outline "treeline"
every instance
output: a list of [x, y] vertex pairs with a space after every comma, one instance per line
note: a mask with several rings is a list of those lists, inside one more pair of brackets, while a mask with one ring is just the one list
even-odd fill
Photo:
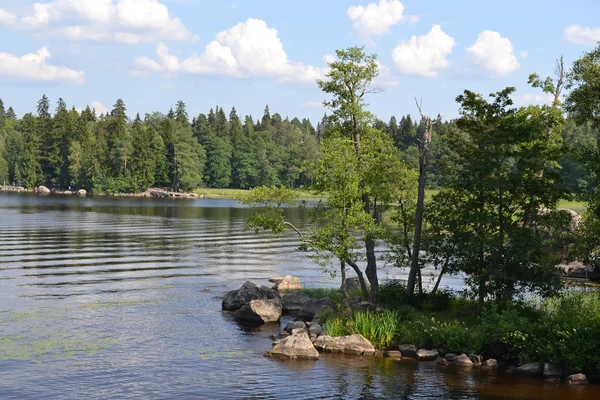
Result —
[[[0, 98], [0, 183], [18, 185], [32, 188], [41, 184], [61, 188], [75, 187], [100, 192], [139, 192], [153, 186], [169, 187], [174, 190], [192, 190], [198, 187], [231, 188], [245, 189], [265, 185], [280, 185], [293, 188], [310, 186], [314, 179], [304, 166], [319, 158], [321, 140], [331, 135], [334, 126], [326, 114], [315, 126], [307, 119], [283, 118], [277, 113], [271, 114], [267, 105], [261, 118], [255, 121], [251, 116], [239, 117], [234, 107], [227, 115], [221, 106], [190, 119], [184, 103], [180, 101], [166, 115], [158, 112], [148, 113], [142, 118], [139, 114], [132, 120], [128, 117], [125, 103], [119, 99], [109, 113], [98, 115], [88, 107], [81, 112], [69, 107], [60, 98], [52, 115], [48, 98], [44, 95], [37, 103], [36, 113], [28, 113], [18, 119], [12, 107], [6, 108]], [[402, 159], [411, 167], [418, 169], [419, 155], [417, 139], [419, 124], [407, 114], [399, 119], [393, 116], [388, 122], [375, 119], [371, 125], [390, 136]], [[434, 189], [443, 187], [446, 177], [440, 170], [453, 160], [453, 153], [445, 139], [452, 130], [456, 130], [455, 121], [442, 121], [439, 116], [434, 124], [427, 176], [427, 187]], [[563, 133], [564, 142], [571, 150], [595, 144], [599, 133], [588, 124], [579, 125], [569, 118]], [[570, 151], [563, 158], [560, 171], [570, 191], [578, 193], [589, 187], [583, 170]]]

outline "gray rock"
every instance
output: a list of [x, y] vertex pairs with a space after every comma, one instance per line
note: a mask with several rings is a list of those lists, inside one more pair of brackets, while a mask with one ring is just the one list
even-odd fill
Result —
[[272, 357], [288, 359], [311, 359], [316, 360], [320, 357], [319, 352], [315, 349], [306, 332], [303, 332], [298, 334], [286, 337], [274, 346], [272, 350], [268, 351], [265, 355]]
[[236, 321], [241, 323], [256, 324], [278, 322], [281, 316], [282, 307], [280, 301], [277, 299], [269, 299], [267, 300], [253, 300], [248, 304], [239, 309], [236, 315]]
[[309, 335], [312, 337], [312, 336], [317, 337], [323, 334], [323, 330], [321, 326], [317, 323], [311, 323], [308, 330]]
[[454, 362], [456, 366], [461, 367], [473, 367], [474, 363], [466, 354], [462, 354], [456, 358]]
[[439, 354], [438, 350], [437, 349], [431, 350], [424, 349], [420, 349], [416, 352], [416, 356], [417, 360], [422, 361], [434, 361], [438, 358]]
[[447, 366], [451, 363], [445, 358], [438, 358], [437, 363], [442, 366]]
[[[357, 277], [346, 278], [346, 284], [347, 292], [349, 292], [357, 290], [362, 290], [360, 284], [359, 278]], [[367, 287], [368, 290], [370, 290], [370, 283], [367, 278], [366, 280], [365, 278], [365, 283]], [[341, 291], [341, 287], [340, 285], [340, 289]]]
[[49, 194], [52, 192], [45, 186], [42, 185], [38, 187], [38, 193], [41, 194]]
[[366, 301], [361, 301], [363, 302], [359, 302], [356, 306], [356, 309], [359, 311], [366, 311], [375, 312], [377, 307], [376, 306], [376, 305], [370, 302]]
[[587, 378], [586, 375], [582, 374], [583, 373], [579, 373], [577, 374], [573, 374], [567, 377], [567, 381], [569, 384], [576, 385], [587, 384], [589, 383]]
[[332, 353], [341, 353], [361, 355], [375, 355], [375, 349], [371, 343], [371, 342], [358, 333], [353, 335], [338, 337], [333, 337], [326, 335], [319, 336], [314, 342], [315, 348], [320, 351]]
[[273, 283], [277, 283], [281, 282], [284, 278], [285, 277], [271, 277], [273, 278], [269, 278], [269, 282]]
[[400, 351], [396, 350], [389, 350], [384, 352], [384, 357], [395, 358], [397, 359], [402, 358], [402, 354]]
[[329, 298], [323, 298], [319, 299], [312, 299], [304, 305], [300, 311], [298, 312], [296, 320], [299, 321], [311, 321], [318, 317], [322, 312], [329, 310], [334, 310], [336, 304]]
[[249, 281], [244, 283], [240, 289], [226, 293], [222, 301], [222, 309], [228, 311], [234, 311], [239, 310], [242, 306], [247, 305], [253, 300], [259, 300], [280, 299], [280, 295], [277, 291], [264, 287], [260, 287]]
[[445, 355], [445, 359], [450, 362], [451, 362], [455, 361], [458, 357], [459, 356], [453, 353], [449, 353]]
[[482, 364], [483, 367], [489, 369], [494, 369], [498, 367], [498, 363], [496, 359], [487, 359], [489, 360], [485, 360]]
[[283, 292], [286, 293], [295, 290], [302, 289], [299, 278], [291, 275], [286, 275], [283, 279], [276, 284], [273, 288], [274, 289], [281, 293]]
[[291, 334], [293, 335], [297, 335], [302, 333], [306, 333], [306, 329], [304, 328], [296, 328], [292, 330]]
[[289, 332], [287, 333], [292, 333], [292, 330], [302, 328], [300, 329], [305, 329], [305, 323], [301, 321], [291, 321], [285, 326], [284, 331]]
[[538, 363], [527, 363], [517, 367], [516, 372], [519, 373], [527, 375], [532, 375], [537, 376], [542, 375], [543, 369], [542, 371], [542, 366]]
[[282, 296], [281, 300], [283, 308], [283, 312], [287, 314], [297, 314], [302, 308], [306, 303], [310, 302], [310, 297], [302, 293], [298, 292], [292, 292]]
[[548, 379], [555, 378], [561, 378], [563, 374], [563, 371], [561, 367], [553, 365], [548, 363], [544, 363], [543, 372], [543, 377]]
[[416, 357], [417, 351], [417, 349], [415, 345], [408, 344], [398, 345], [398, 350], [401, 352], [404, 357]]

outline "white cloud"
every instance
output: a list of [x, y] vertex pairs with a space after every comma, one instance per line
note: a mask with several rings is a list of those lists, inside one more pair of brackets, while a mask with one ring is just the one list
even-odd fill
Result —
[[109, 110], [104, 104], [99, 101], [96, 100], [91, 103], [91, 108], [95, 110], [97, 115], [103, 114], [107, 114], [109, 111]]
[[600, 28], [592, 28], [584, 27], [574, 24], [576, 25], [571, 25], [565, 28], [564, 33], [564, 37], [569, 41], [576, 44], [585, 45], [594, 45], [600, 41]]
[[401, 72], [407, 74], [414, 74], [426, 77], [437, 77], [440, 72], [448, 68], [450, 64], [446, 57], [451, 53], [456, 41], [450, 36], [443, 32], [440, 25], [434, 25], [428, 34], [421, 36], [412, 36], [410, 40], [400, 43], [397, 47], [392, 50], [392, 55], [396, 68]]
[[21, 26], [48, 34], [57, 35], [73, 40], [86, 41], [118, 42], [128, 44], [134, 44], [164, 40], [184, 41], [198, 39], [183, 24], [179, 19], [171, 16], [167, 7], [158, 0], [56, 0], [46, 3], [34, 3], [32, 13], [21, 18]]
[[324, 109], [322, 102], [319, 102], [309, 101], [302, 104], [301, 107], [307, 109]]
[[348, 7], [347, 15], [353, 23], [354, 30], [362, 37], [370, 43], [373, 36], [380, 36], [388, 33], [391, 26], [403, 21], [414, 23], [418, 21], [418, 17], [414, 16], [406, 16], [403, 14], [404, 10], [404, 6], [399, 0], [380, 0], [379, 3], [372, 3], [365, 6], [360, 5]]
[[550, 104], [553, 102], [554, 98], [552, 94], [544, 93], [542, 94], [527, 94], [520, 96], [514, 96], [513, 99], [514, 103], [519, 106], [530, 105], [539, 105]]
[[467, 62], [474, 65], [480, 66], [494, 78], [506, 77], [519, 68], [520, 66], [513, 52], [513, 46], [509, 39], [503, 37], [497, 32], [486, 30], [481, 32], [474, 44], [466, 49], [468, 54], [467, 58]]
[[13, 14], [1, 8], [0, 9], [0, 25], [14, 25], [16, 21], [16, 16]]
[[324, 76], [326, 69], [289, 61], [276, 30], [268, 27], [264, 20], [252, 18], [218, 34], [215, 40], [209, 43], [202, 54], [198, 55], [194, 54], [185, 59], [181, 59], [169, 53], [168, 47], [162, 43], [158, 44], [156, 52], [158, 59], [154, 60], [148, 57], [140, 57], [133, 60], [137, 71], [162, 72], [170, 74], [180, 73], [203, 74], [218, 74], [239, 77], [257, 76], [274, 77], [281, 81], [289, 81], [312, 82]]
[[12, 80], [35, 81], [41, 82], [58, 81], [65, 81], [79, 84], [83, 82], [84, 72], [70, 69], [66, 67], [60, 67], [47, 64], [46, 61], [51, 55], [49, 51], [45, 47], [34, 53], [26, 54], [20, 57], [9, 53], [0, 53], [0, 76], [5, 76]]
[[521, 59], [525, 59], [529, 57], [527, 56], [529, 56], [527, 51], [521, 51], [520, 53], [520, 57]]

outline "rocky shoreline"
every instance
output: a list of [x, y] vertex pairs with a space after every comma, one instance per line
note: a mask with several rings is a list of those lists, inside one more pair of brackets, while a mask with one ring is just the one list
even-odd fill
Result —
[[[185, 199], [192, 199], [205, 198], [205, 196], [201, 194], [180, 192], [173, 192], [166, 189], [158, 188], [150, 188], [145, 191], [140, 193], [112, 193], [94, 192], [93, 196], [131, 197], [154, 198]], [[60, 195], [72, 195], [87, 196], [92, 194], [87, 192], [85, 189], [80, 189], [76, 191], [49, 189], [48, 187], [41, 185], [32, 190], [18, 186], [0, 186], [0, 192], [19, 193], [35, 193], [41, 195], [47, 195], [51, 194]]]
[[275, 323], [279, 324], [282, 315], [289, 315], [296, 318], [286, 324], [279, 334], [270, 336], [273, 348], [263, 354], [268, 357], [289, 360], [299, 359], [318, 360], [324, 352], [360, 356], [386, 357], [400, 361], [410, 359], [419, 362], [437, 363], [442, 368], [451, 367], [466, 369], [478, 368], [492, 370], [503, 368], [506, 372], [541, 378], [555, 382], [565, 382], [571, 385], [589, 384], [588, 377], [576, 371], [572, 371], [547, 363], [528, 363], [517, 365], [511, 365], [504, 360], [486, 359], [477, 354], [452, 354], [436, 348], [418, 348], [414, 344], [395, 343], [389, 348], [375, 348], [372, 343], [360, 334], [333, 337], [327, 334], [326, 324], [319, 325], [319, 318], [323, 313], [335, 311], [335, 303], [328, 297], [315, 299], [295, 290], [281, 290], [279, 282], [292, 280], [300, 286], [297, 277], [273, 278], [278, 284], [273, 288], [257, 285], [249, 281], [245, 282], [240, 288], [226, 293], [222, 301], [222, 310], [235, 314], [235, 320], [242, 325], [256, 325]]

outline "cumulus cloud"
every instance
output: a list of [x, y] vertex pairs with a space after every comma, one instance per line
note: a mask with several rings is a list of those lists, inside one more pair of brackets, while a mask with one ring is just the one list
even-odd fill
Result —
[[530, 105], [538, 105], [551, 104], [555, 98], [552, 94], [544, 93], [542, 94], [527, 94], [519, 96], [514, 96], [513, 99], [514, 103], [519, 106]]
[[16, 21], [17, 20], [15, 15], [1, 8], [0, 9], [0, 25], [14, 25]]
[[421, 36], [413, 36], [407, 41], [400, 43], [397, 47], [392, 50], [392, 58], [397, 69], [401, 72], [407, 74], [414, 74], [432, 78], [438, 76], [440, 72], [448, 68], [450, 64], [446, 57], [451, 53], [456, 41], [450, 36], [443, 32], [440, 25], [434, 25], [428, 34]]
[[467, 53], [467, 63], [482, 67], [491, 77], [496, 78], [506, 77], [519, 68], [520, 66], [513, 52], [513, 46], [509, 39], [503, 37], [497, 32], [486, 30], [481, 32], [474, 44], [466, 49]]
[[8, 78], [12, 80], [35, 81], [41, 82], [60, 81], [70, 82], [79, 84], [83, 82], [84, 72], [75, 70], [65, 67], [60, 67], [47, 64], [46, 61], [52, 55], [45, 47], [34, 53], [26, 54], [20, 57], [9, 53], [0, 52], [0, 75]]
[[404, 6], [399, 0], [380, 0], [379, 3], [372, 3], [365, 6], [360, 5], [348, 7], [347, 14], [353, 23], [353, 27], [356, 32], [367, 41], [372, 42], [372, 37], [384, 35], [389, 32], [390, 27], [400, 22], [405, 21], [410, 23], [414, 23], [418, 21], [418, 17], [414, 16], [407, 16], [403, 14], [404, 10]]
[[135, 73], [144, 72], [161, 72], [169, 74], [181, 73], [200, 74], [217, 74], [238, 77], [258, 76], [269, 77], [274, 77], [281, 81], [313, 82], [318, 78], [322, 78], [326, 72], [326, 68], [319, 68], [288, 60], [276, 30], [268, 27], [264, 20], [252, 18], [218, 34], [215, 40], [208, 44], [201, 55], [194, 54], [187, 58], [183, 59], [170, 54], [167, 45], [159, 43], [156, 50], [157, 59], [152, 59], [148, 57], [139, 57], [134, 60]]
[[32, 12], [20, 19], [20, 26], [44, 33], [58, 35], [72, 40], [85, 41], [106, 41], [133, 44], [163, 40], [172, 40], [179, 41], [194, 40], [198, 38], [190, 32], [179, 19], [170, 15], [168, 8], [157, 0], [55, 0], [47, 3], [34, 3]]
[[91, 108], [95, 110], [97, 115], [103, 114], [107, 114], [109, 111], [108, 107], [107, 107], [102, 103], [99, 101], [96, 100], [91, 103]]
[[569, 41], [576, 44], [585, 45], [594, 45], [600, 41], [600, 28], [592, 28], [584, 27], [575, 24], [567, 27], [564, 31], [564, 37]]

